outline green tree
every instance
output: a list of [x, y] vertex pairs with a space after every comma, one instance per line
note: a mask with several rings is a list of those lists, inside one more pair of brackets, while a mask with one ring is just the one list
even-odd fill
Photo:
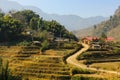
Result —
[[42, 45], [41, 43], [42, 47], [41, 50], [43, 51], [49, 48], [49, 43], [46, 39], [45, 41], [43, 41]]
[[41, 41], [48, 40], [49, 34], [45, 29], [44, 32], [43, 30], [40, 34], [40, 37]]
[[0, 19], [0, 40], [4, 41], [8, 41], [14, 38], [14, 40], [16, 36], [20, 35], [23, 29], [22, 23], [20, 21], [13, 18], [8, 15], [4, 16], [4, 18]]
[[101, 34], [101, 38], [106, 39], [107, 37], [107, 36], [104, 32]]
[[102, 33], [100, 39], [101, 44], [100, 44], [103, 48], [105, 44], [105, 38], [106, 40], [107, 36], [105, 33]]
[[39, 27], [38, 28], [38, 23], [39, 19], [34, 17], [30, 20], [30, 25], [31, 29], [36, 30], [37, 31]]
[[4, 15], [4, 13], [0, 13], [0, 17], [1, 19]]
[[[40, 16], [34, 12], [30, 10], [25, 10], [21, 11], [15, 12], [10, 15], [0, 16], [0, 41], [10, 41], [18, 38], [19, 37], [20, 39], [19, 35], [22, 36], [21, 39], [22, 41], [22, 37], [23, 38], [27, 40], [29, 40], [30, 36], [25, 34], [27, 33], [27, 31], [35, 32], [36, 33], [32, 36], [34, 37], [42, 42], [45, 40], [48, 40], [49, 34], [49, 33], [53, 34], [51, 35], [55, 37], [54, 38], [56, 37], [67, 38], [75, 40], [77, 39], [75, 35], [67, 30], [65, 27], [56, 21], [55, 20], [49, 21], [43, 20], [43, 18], [40, 18]], [[2, 15], [1, 13], [0, 15]]]
[[23, 27], [29, 28], [31, 19], [34, 17], [35, 18], [39, 18], [39, 15], [35, 14], [36, 13], [31, 10], [22, 10], [24, 11], [19, 11], [11, 15], [17, 19], [19, 19], [25, 26]]

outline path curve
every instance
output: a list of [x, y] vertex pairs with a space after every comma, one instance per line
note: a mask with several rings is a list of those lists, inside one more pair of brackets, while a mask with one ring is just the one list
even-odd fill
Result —
[[[76, 59], [78, 55], [82, 54], [84, 52], [89, 49], [89, 46], [86, 44], [82, 43], [83, 47], [82, 49], [77, 52], [73, 55], [67, 58], [66, 60], [67, 64], [70, 64], [83, 69], [91, 70], [98, 71], [96, 68], [89, 68], [85, 65], [84, 64], [80, 64], [78, 60]], [[100, 72], [104, 72], [109, 73], [120, 75], [120, 73], [115, 71], [111, 71], [107, 70], [99, 69]]]

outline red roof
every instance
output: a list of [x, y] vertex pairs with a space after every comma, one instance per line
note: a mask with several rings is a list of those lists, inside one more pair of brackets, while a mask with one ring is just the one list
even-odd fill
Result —
[[91, 41], [94, 40], [98, 39], [100, 38], [94, 37], [87, 37], [85, 38]]
[[114, 41], [114, 38], [113, 37], [110, 37], [106, 38], [106, 41]]
[[85, 38], [91, 41], [94, 39], [91, 37], [87, 37]]

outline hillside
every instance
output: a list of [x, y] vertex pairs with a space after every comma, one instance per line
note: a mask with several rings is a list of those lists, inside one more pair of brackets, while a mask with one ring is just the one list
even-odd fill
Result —
[[[45, 19], [46, 20], [55, 20], [66, 27], [67, 29], [71, 31], [80, 29], [87, 28], [94, 25], [95, 24], [101, 23], [100, 22], [105, 20], [108, 19], [108, 18], [100, 16], [91, 17], [87, 18], [83, 18], [79, 16], [75, 15], [71, 15], [70, 13], [70, 15], [66, 15], [52, 14], [45, 13], [45, 12], [38, 8], [33, 6], [24, 6], [16, 2], [12, 1], [4, 0], [0, 0], [0, 8], [5, 12], [7, 12], [11, 10], [18, 10], [16, 11], [21, 10], [27, 9], [27, 10], [29, 9], [35, 12]], [[8, 6], [3, 6], [6, 5]]]
[[81, 29], [77, 31], [73, 31], [73, 32], [78, 38], [82, 38], [86, 36], [91, 36], [93, 33], [93, 28], [91, 27], [89, 28]]
[[[109, 17], [111, 18], [110, 19], [106, 21], [104, 21], [101, 23], [90, 28], [85, 29], [83, 30], [75, 31], [77, 36], [81, 37], [84, 36], [101, 36], [102, 33], [104, 33], [109, 37], [114, 37], [116, 41], [120, 41], [120, 34], [119, 36], [120, 32], [120, 6], [116, 11], [114, 15]], [[91, 34], [92, 33], [94, 34]]]

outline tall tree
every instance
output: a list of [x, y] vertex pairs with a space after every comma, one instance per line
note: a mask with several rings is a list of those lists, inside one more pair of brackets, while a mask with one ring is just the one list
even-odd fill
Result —
[[21, 22], [20, 21], [13, 18], [8, 15], [4, 16], [4, 18], [0, 19], [0, 39], [4, 41], [8, 41], [20, 34], [21, 34], [23, 28]]
[[30, 28], [37, 31], [39, 27], [38, 28], [38, 23], [39, 19], [34, 17], [30, 20]]

